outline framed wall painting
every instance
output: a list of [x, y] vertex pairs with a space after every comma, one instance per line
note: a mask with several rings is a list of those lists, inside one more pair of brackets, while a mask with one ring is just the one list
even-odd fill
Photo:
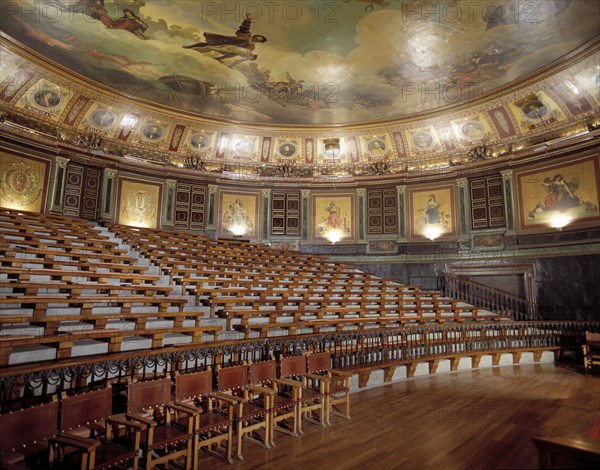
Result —
[[519, 231], [524, 232], [545, 231], [559, 229], [569, 226], [581, 227], [583, 225], [591, 225], [600, 223], [599, 201], [600, 189], [600, 179], [599, 158], [598, 154], [523, 171], [516, 173], [517, 201], [519, 220]]
[[414, 241], [423, 241], [427, 239], [452, 239], [457, 237], [456, 209], [455, 196], [455, 186], [451, 184], [446, 185], [412, 188], [408, 188], [409, 214], [409, 221], [410, 225], [409, 238]]
[[2, 151], [0, 155], [0, 206], [2, 207], [38, 213], [42, 212], [45, 201], [45, 195], [47, 191], [48, 175], [50, 167], [49, 162], [36, 159], [27, 158]]
[[162, 185], [158, 183], [152, 183], [138, 180], [123, 178], [119, 178], [118, 207], [118, 223], [135, 227], [158, 228], [159, 224], [162, 196]]
[[330, 243], [332, 241], [328, 238], [328, 234], [332, 231], [336, 232], [337, 242], [355, 242], [355, 197], [354, 193], [330, 193], [328, 194], [312, 194], [312, 229], [311, 234], [314, 242]]
[[260, 238], [260, 225], [259, 212], [260, 204], [259, 193], [255, 192], [232, 191], [220, 190], [219, 196], [218, 233], [219, 238], [227, 238], [238, 237], [246, 239], [255, 239]]

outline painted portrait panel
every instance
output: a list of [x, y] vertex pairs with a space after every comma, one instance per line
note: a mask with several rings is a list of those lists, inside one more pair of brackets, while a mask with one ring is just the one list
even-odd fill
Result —
[[482, 113], [479, 113], [460, 120], [454, 120], [451, 122], [454, 133], [458, 140], [464, 144], [469, 145], [487, 141], [491, 139], [493, 135], [489, 124]]
[[0, 206], [7, 208], [39, 213], [42, 209], [44, 201], [45, 188], [45, 184], [48, 180], [47, 175], [49, 168], [48, 163], [43, 161], [25, 158], [20, 156], [10, 154], [3, 151], [0, 154]]
[[363, 160], [370, 161], [377, 161], [390, 156], [392, 147], [391, 142], [388, 135], [384, 134], [384, 135], [369, 136], [361, 138], [361, 149], [362, 153], [366, 158]]
[[511, 109], [522, 132], [526, 132], [534, 130], [549, 124], [552, 124], [566, 119], [564, 114], [556, 103], [546, 94], [542, 91], [530, 94], [523, 98], [510, 104]]
[[219, 216], [219, 237], [232, 237], [239, 236], [248, 239], [260, 238], [259, 213], [259, 193], [234, 192], [222, 191], [220, 193]]
[[327, 235], [333, 231], [340, 242], [355, 240], [354, 227], [355, 218], [354, 215], [354, 194], [332, 194], [330, 195], [313, 195], [312, 206], [313, 210], [312, 231], [314, 241], [324, 241], [329, 242]]
[[301, 139], [297, 138], [276, 138], [273, 152], [276, 162], [282, 162], [282, 161], [290, 163], [292, 162], [296, 163], [296, 162], [300, 163], [302, 154], [302, 150]]
[[162, 185], [121, 178], [119, 182], [118, 223], [137, 227], [158, 228], [162, 194]]
[[544, 229], [550, 227], [561, 228], [566, 225], [588, 222], [597, 222], [600, 218], [598, 207], [599, 203], [600, 183], [599, 161], [597, 156], [585, 158], [572, 162], [548, 166], [543, 168], [522, 172], [517, 175], [519, 221], [521, 230]]
[[440, 142], [436, 132], [432, 125], [423, 128], [406, 131], [407, 141], [409, 145], [410, 153], [416, 155], [431, 153], [441, 150]]
[[453, 185], [448, 185], [423, 188], [419, 188], [409, 189], [409, 219], [411, 223], [410, 232], [411, 239], [421, 240], [428, 238], [432, 239], [445, 238], [451, 238], [457, 235], [456, 228], [455, 191]]
[[17, 107], [43, 116], [54, 120], [58, 119], [66, 107], [73, 95], [71, 90], [61, 88], [60, 86], [45, 79], [40, 79], [22, 95], [21, 99], [17, 102]]

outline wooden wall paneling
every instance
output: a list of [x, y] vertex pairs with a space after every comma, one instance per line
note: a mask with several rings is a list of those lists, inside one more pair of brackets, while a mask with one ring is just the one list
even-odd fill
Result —
[[485, 176], [481, 178], [477, 178], [470, 181], [471, 207], [471, 213], [472, 229], [476, 230], [489, 228], [488, 219], [488, 213], [486, 195], [486, 181]]
[[200, 230], [204, 229], [206, 201], [206, 186], [198, 185], [192, 185], [191, 190], [190, 226], [190, 229], [195, 230]]
[[271, 235], [276, 236], [281, 236], [286, 234], [286, 192], [273, 192], [271, 202], [272, 206], [271, 215]]
[[85, 169], [84, 166], [70, 163], [67, 168], [67, 173], [65, 185], [63, 204], [63, 214], [67, 216], [80, 217], [84, 178]]
[[398, 232], [397, 213], [398, 215], [397, 206], [397, 194], [395, 189], [385, 189], [382, 194], [383, 204], [383, 230], [384, 234], [397, 234]]
[[489, 224], [490, 228], [496, 228], [505, 227], [506, 225], [502, 184], [502, 179], [500, 175], [487, 177], [487, 188], [488, 210]]
[[300, 192], [295, 192], [293, 193], [286, 193], [286, 223], [285, 225], [286, 235], [293, 236], [300, 236]]
[[369, 190], [367, 193], [367, 231], [368, 235], [378, 235], [383, 233], [383, 192], [380, 190]]
[[97, 168], [86, 167], [85, 172], [84, 185], [82, 197], [83, 197], [81, 209], [81, 217], [91, 220], [98, 220], [98, 215], [99, 203], [101, 194], [100, 193], [102, 174], [101, 170]]
[[189, 184], [177, 183], [176, 188], [175, 216], [174, 225], [175, 228], [186, 229], [190, 229], [190, 220], [189, 220], [191, 204], [191, 185]]
[[471, 202], [471, 211], [472, 229], [502, 228], [506, 226], [506, 222], [502, 186], [502, 179], [500, 175], [494, 175], [490, 176], [478, 178], [470, 180]]

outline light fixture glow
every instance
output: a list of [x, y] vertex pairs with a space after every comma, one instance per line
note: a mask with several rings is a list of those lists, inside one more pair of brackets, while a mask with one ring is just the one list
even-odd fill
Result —
[[247, 226], [243, 224], [237, 223], [235, 224], [234, 224], [229, 227], [229, 231], [235, 236], [242, 236], [246, 234], [247, 230]]
[[342, 231], [338, 229], [329, 229], [325, 234], [325, 238], [331, 242], [333, 244], [337, 243], [338, 242], [342, 239]]
[[560, 231], [567, 225], [572, 221], [572, 218], [566, 214], [562, 213], [559, 213], [555, 215], [550, 219], [550, 226]]
[[424, 236], [432, 241], [433, 241], [439, 237], [442, 233], [442, 229], [439, 225], [435, 224], [429, 224], [424, 228], [423, 233]]

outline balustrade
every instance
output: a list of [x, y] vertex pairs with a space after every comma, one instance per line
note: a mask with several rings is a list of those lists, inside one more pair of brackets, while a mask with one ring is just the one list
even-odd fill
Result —
[[586, 331], [600, 332], [600, 322], [584, 321], [537, 321], [527, 322], [508, 321], [501, 323], [488, 323], [449, 325], [423, 325], [393, 329], [339, 332], [315, 335], [304, 335], [287, 338], [265, 339], [215, 343], [205, 347], [182, 346], [167, 348], [158, 353], [121, 353], [108, 360], [91, 358], [71, 359], [68, 366], [33, 365], [16, 368], [7, 367], [0, 370], [0, 402], [1, 412], [46, 400], [53, 394], [67, 390], [82, 391], [93, 386], [105, 386], [112, 382], [123, 382], [130, 378], [145, 380], [170, 374], [176, 371], [191, 372], [212, 367], [236, 364], [246, 361], [257, 361], [270, 357], [328, 351], [333, 355], [334, 367], [375, 364], [388, 361], [425, 359], [443, 355], [489, 352], [518, 349], [563, 347], [570, 348], [583, 344]]

